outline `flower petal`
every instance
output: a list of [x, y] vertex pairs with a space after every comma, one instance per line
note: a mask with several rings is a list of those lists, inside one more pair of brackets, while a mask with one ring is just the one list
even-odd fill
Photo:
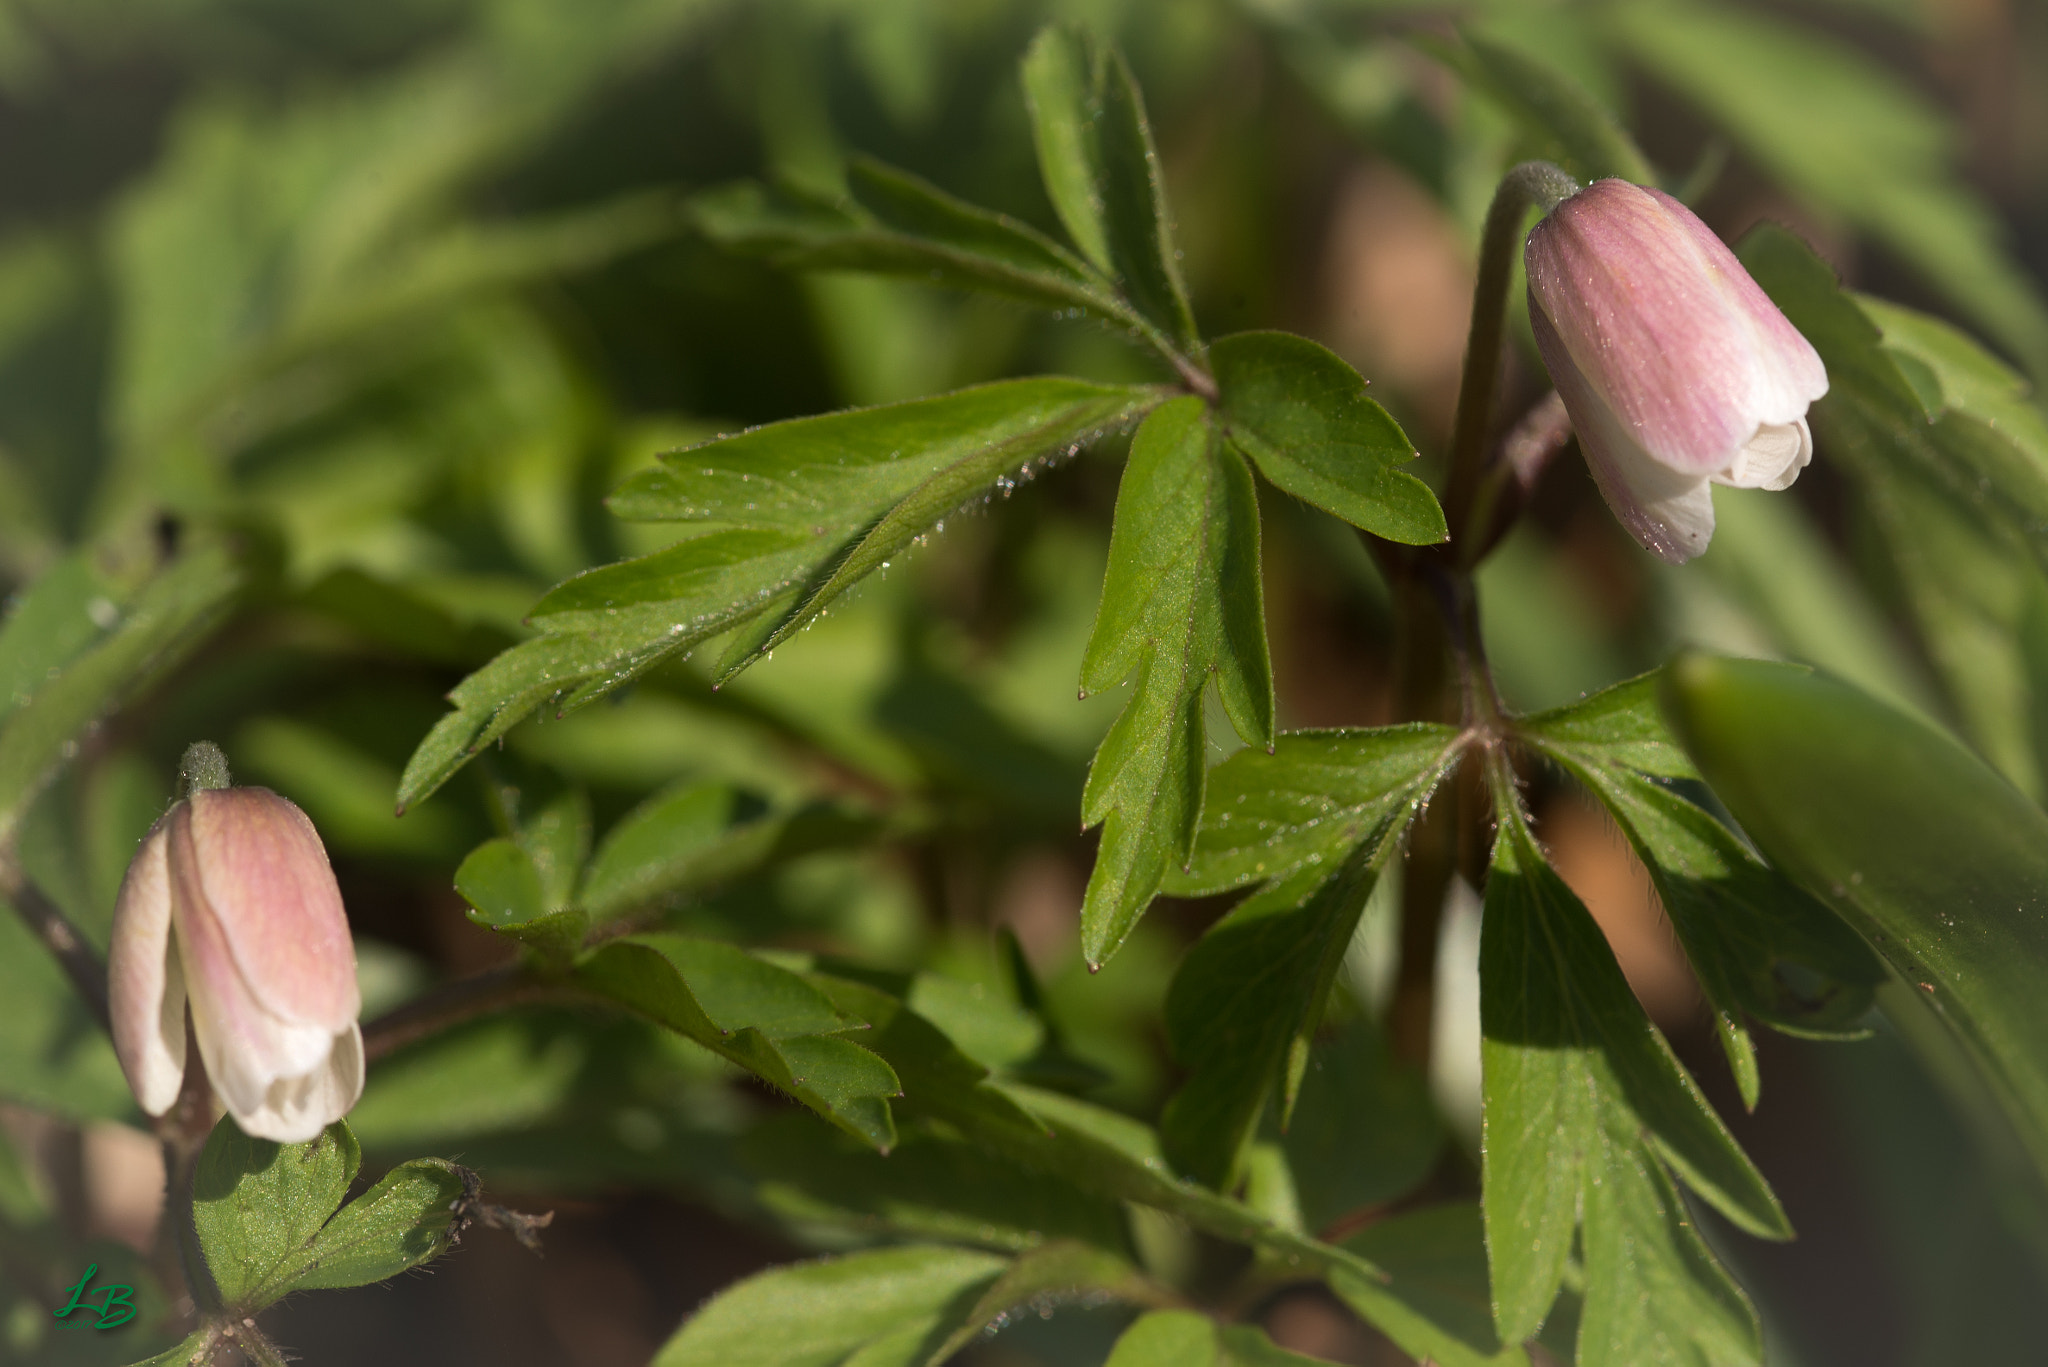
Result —
[[1811, 460], [1813, 447], [1810, 429], [1805, 418], [1801, 416], [1792, 423], [1762, 425], [1725, 469], [1712, 477], [1714, 481], [1734, 487], [1755, 488], [1778, 491], [1788, 488]]
[[1753, 282], [1725, 245], [1675, 198], [1616, 180], [1602, 180], [1563, 203], [1530, 234], [1525, 252], [1531, 297], [1540, 303], [1583, 376], [1636, 446], [1672, 469], [1702, 477], [1722, 471], [1763, 423], [1792, 423], [1826, 388], [1825, 370], [1813, 349]]
[[[196, 833], [201, 821], [198, 802], [189, 800], [173, 809], [168, 820], [168, 865], [174, 933], [183, 962], [195, 1037], [214, 1090], [245, 1132], [285, 1142], [308, 1140], [344, 1112], [360, 1092], [359, 1082], [338, 1110], [324, 1110], [340, 1096], [327, 1080], [337, 1067], [336, 1052], [345, 1040], [358, 1039], [353, 1013], [337, 1028], [280, 1015], [244, 972], [225, 921], [209, 898], [209, 885], [220, 881], [207, 875]], [[194, 797], [216, 797], [239, 790], [217, 790]], [[355, 1045], [355, 1073], [360, 1076], [360, 1044]]]
[[240, 973], [268, 1013], [283, 1020], [322, 1027], [323, 1037], [338, 1032], [360, 1012], [352, 942], [340, 893], [316, 830], [296, 805], [264, 788], [246, 787], [197, 792], [190, 799], [194, 868]]
[[181, 1089], [186, 1059], [186, 991], [177, 945], [171, 934], [172, 916], [166, 823], [160, 821], [149, 833], [128, 870], [118, 896], [109, 948], [109, 1003], [114, 1044], [124, 1075], [144, 1112], [154, 1116], [170, 1110]]
[[1614, 515], [1640, 544], [1671, 564], [1683, 563], [1706, 550], [1715, 525], [1710, 486], [1705, 478], [1673, 469], [1642, 448], [1586, 380], [1532, 292], [1530, 311], [1532, 330], [1556, 388], [1571, 418], [1590, 472]]

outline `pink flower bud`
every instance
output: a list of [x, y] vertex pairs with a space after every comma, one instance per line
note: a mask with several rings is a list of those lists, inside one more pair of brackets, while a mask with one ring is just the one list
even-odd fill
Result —
[[170, 809], [145, 838], [119, 893], [110, 946], [110, 1003], [116, 1053], [142, 1109], [155, 1116], [170, 1109], [179, 1093], [186, 1065], [186, 1007], [208, 1076], [227, 1110], [247, 1134], [283, 1142], [309, 1141], [353, 1106], [363, 1088], [364, 1068], [353, 947], [337, 885], [316, 831], [299, 808], [265, 788], [199, 790]]
[[1812, 456], [1806, 409], [1829, 388], [1825, 369], [1815, 350], [1757, 286], [1726, 246], [1686, 207], [1659, 190], [1612, 179], [1596, 182], [1562, 203], [1531, 232], [1525, 248], [1532, 328], [1547, 367], [1569, 414], [1596, 482], [1611, 509], [1642, 545], [1668, 561], [1680, 564], [1705, 550], [1715, 525], [1709, 482], [1777, 490], [1788, 487]]

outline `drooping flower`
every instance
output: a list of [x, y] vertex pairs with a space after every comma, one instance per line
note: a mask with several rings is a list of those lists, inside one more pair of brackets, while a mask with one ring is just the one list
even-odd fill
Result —
[[1816, 351], [1753, 281], [1730, 250], [1689, 209], [1664, 192], [1609, 178], [1565, 200], [1530, 233], [1525, 250], [1532, 327], [1550, 375], [1569, 413], [1596, 482], [1612, 511], [1641, 544], [1669, 562], [1682, 563], [1706, 549], [1715, 524], [1709, 483], [1780, 490], [1789, 486], [1813, 455], [1807, 408], [1828, 390], [1826, 370]]
[[364, 1067], [354, 953], [338, 887], [317, 832], [300, 808], [265, 788], [222, 788], [192, 792], [154, 825], [129, 869], [118, 898], [109, 955], [110, 1006], [117, 1056], [143, 1111], [160, 1116], [176, 1102], [186, 1070], [186, 1008], [208, 1078], [228, 1111], [247, 1134], [282, 1142], [309, 1141], [351, 1108], [362, 1093]]

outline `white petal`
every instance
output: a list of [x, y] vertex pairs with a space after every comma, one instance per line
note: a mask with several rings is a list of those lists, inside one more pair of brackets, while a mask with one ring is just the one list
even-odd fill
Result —
[[186, 1059], [186, 991], [180, 956], [171, 930], [172, 916], [166, 828], [162, 822], [149, 833], [128, 871], [118, 897], [109, 951], [109, 1004], [117, 1056], [140, 1106], [151, 1116], [169, 1111], [181, 1089]]
[[352, 1021], [346, 1029], [325, 1041], [319, 1063], [305, 1073], [272, 1079], [252, 1106], [228, 1108], [246, 1134], [283, 1143], [301, 1143], [317, 1137], [327, 1125], [346, 1114], [360, 1097], [364, 1083], [364, 1062], [359, 1025]]
[[1712, 477], [1717, 482], [1735, 487], [1756, 488], [1777, 491], [1788, 488], [1811, 460], [1813, 449], [1810, 427], [1802, 416], [1792, 423], [1764, 424], [1737, 453], [1726, 469]]

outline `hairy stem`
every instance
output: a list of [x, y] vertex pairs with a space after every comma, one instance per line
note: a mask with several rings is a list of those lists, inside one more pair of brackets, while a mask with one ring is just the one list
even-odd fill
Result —
[[1498, 494], [1485, 478], [1510, 287], [1522, 243], [1524, 221], [1532, 208], [1546, 212], [1581, 188], [1577, 181], [1551, 163], [1534, 161], [1517, 165], [1504, 176], [1491, 203], [1484, 226], [1474, 302], [1454, 422], [1446, 513], [1460, 567], [1468, 569], [1477, 561], [1482, 530], [1491, 518], [1490, 498], [1481, 493]]

